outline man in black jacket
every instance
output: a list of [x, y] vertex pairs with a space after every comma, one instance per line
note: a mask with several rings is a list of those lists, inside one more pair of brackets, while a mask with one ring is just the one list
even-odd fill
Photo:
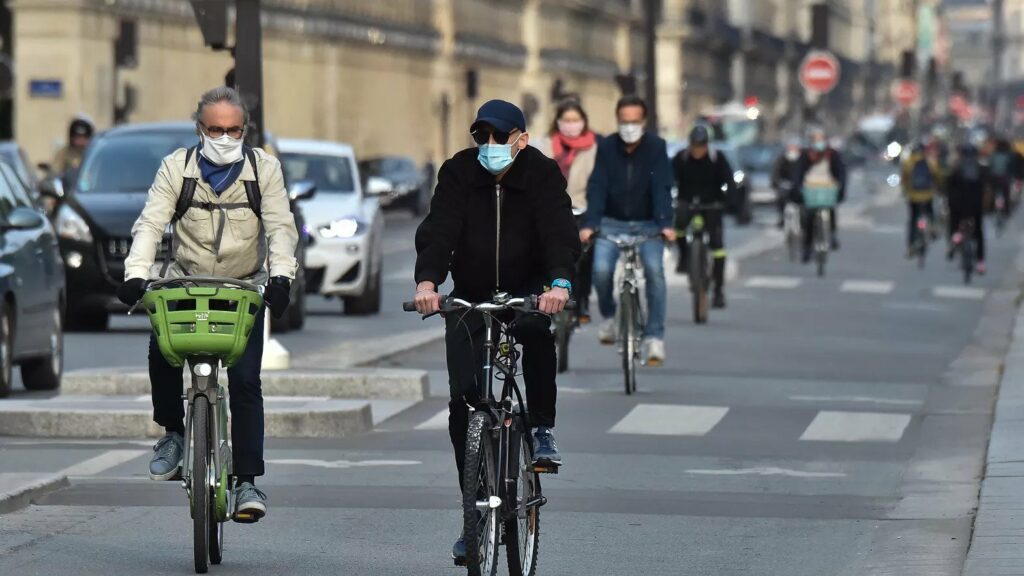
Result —
[[[565, 180], [556, 162], [529, 145], [523, 112], [511, 103], [494, 99], [482, 105], [470, 130], [477, 147], [464, 150], [442, 164], [429, 214], [416, 232], [416, 309], [425, 315], [438, 311], [441, 298], [436, 291], [451, 271], [454, 287], [452, 295], [473, 302], [489, 301], [497, 292], [518, 296], [540, 294], [539, 309], [546, 314], [561, 312], [570, 295], [572, 277], [581, 249]], [[523, 346], [523, 370], [531, 424], [534, 428], [535, 462], [555, 467], [562, 463], [551, 430], [555, 423], [556, 387], [556, 354], [548, 316], [533, 314], [517, 318], [514, 335]], [[450, 387], [449, 428], [461, 484], [468, 422], [468, 404], [477, 399], [476, 383], [483, 361], [483, 322], [479, 314], [460, 314], [447, 317], [446, 348]], [[460, 537], [453, 548], [453, 558], [465, 557], [465, 543]]]
[[[709, 247], [712, 251], [713, 258], [714, 308], [725, 308], [724, 292], [726, 257], [724, 242], [723, 208], [735, 185], [732, 168], [724, 154], [718, 154], [709, 149], [709, 132], [705, 126], [698, 125], [690, 132], [688, 149], [681, 151], [673, 158], [672, 165], [678, 189], [678, 203], [676, 215], [676, 227], [682, 231], [687, 228], [696, 211], [694, 206], [721, 205], [719, 209], [702, 211], [706, 228], [710, 237]], [[687, 270], [688, 245], [685, 234], [680, 234], [677, 241], [679, 249], [678, 273], [683, 273]]]

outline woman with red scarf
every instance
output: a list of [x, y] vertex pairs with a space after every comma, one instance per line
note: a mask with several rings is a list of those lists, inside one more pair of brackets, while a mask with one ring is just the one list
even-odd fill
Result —
[[[541, 144], [540, 148], [557, 162], [567, 182], [567, 188], [578, 223], [586, 209], [587, 195], [587, 183], [595, 164], [597, 135], [589, 129], [588, 118], [580, 103], [575, 100], [567, 100], [558, 105], [555, 118], [550, 133], [550, 148]], [[588, 306], [592, 280], [593, 250], [586, 250], [578, 266], [574, 291], [574, 296], [578, 303], [580, 323], [584, 324], [590, 321]]]

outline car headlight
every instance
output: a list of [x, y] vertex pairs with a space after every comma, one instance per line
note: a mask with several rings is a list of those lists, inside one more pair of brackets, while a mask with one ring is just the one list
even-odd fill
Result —
[[70, 240], [82, 242], [92, 242], [93, 238], [88, 225], [80, 215], [72, 208], [69, 205], [65, 204], [58, 209], [56, 220], [56, 227], [58, 236]]
[[745, 173], [741, 170], [736, 170], [733, 175], [736, 184], [742, 184], [745, 179]]
[[901, 155], [902, 151], [902, 147], [899, 142], [893, 141], [888, 144], [886, 150], [886, 155], [888, 159], [892, 159], [897, 158]]
[[321, 237], [327, 239], [343, 239], [355, 237], [365, 231], [366, 225], [362, 222], [354, 218], [344, 218], [335, 220], [326, 225], [320, 226], [318, 232]]

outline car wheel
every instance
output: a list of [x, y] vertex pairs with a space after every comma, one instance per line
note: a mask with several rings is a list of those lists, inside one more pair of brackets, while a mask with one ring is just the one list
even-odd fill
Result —
[[377, 271], [369, 280], [367, 286], [362, 295], [351, 297], [344, 298], [344, 313], [347, 315], [369, 315], [379, 313], [381, 302], [381, 271], [379, 266]]
[[63, 327], [62, 316], [60, 310], [54, 310], [50, 338], [50, 355], [23, 362], [20, 367], [23, 383], [26, 389], [35, 391], [46, 390], [55, 390], [60, 387], [63, 370]]
[[109, 313], [105, 310], [101, 308], [78, 308], [74, 306], [70, 306], [66, 314], [68, 330], [90, 332], [106, 331], [109, 324]]
[[4, 303], [0, 305], [0, 398], [8, 396], [11, 392], [12, 384], [13, 348], [12, 343], [13, 339], [11, 319], [8, 304]]

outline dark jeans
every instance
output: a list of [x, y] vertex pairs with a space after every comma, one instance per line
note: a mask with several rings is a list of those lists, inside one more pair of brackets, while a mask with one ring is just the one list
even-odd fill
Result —
[[[242, 357], [228, 371], [228, 391], [231, 416], [231, 438], [233, 449], [233, 475], [264, 475], [263, 447], [264, 443], [264, 414], [260, 375], [263, 352], [264, 310], [258, 312], [248, 345]], [[149, 372], [151, 381], [155, 423], [170, 430], [184, 430], [184, 413], [182, 369], [171, 366], [160, 352], [155, 336], [151, 335], [149, 350]]]
[[934, 223], [934, 207], [932, 201], [922, 202], [912, 202], [908, 202], [909, 212], [907, 243], [908, 247], [912, 246], [918, 234], [917, 224], [917, 220], [922, 216], [926, 217], [930, 225]]
[[[449, 376], [450, 396], [449, 432], [454, 451], [461, 485], [466, 443], [466, 433], [469, 417], [468, 405], [479, 401], [480, 382], [483, 377], [485, 330], [481, 315], [474, 312], [467, 313], [457, 312], [446, 317], [446, 353]], [[548, 316], [521, 315], [513, 324], [512, 335], [522, 346], [523, 379], [531, 427], [540, 426], [553, 427], [555, 423], [556, 389], [556, 356], [554, 340]], [[500, 394], [501, 383], [496, 380], [494, 394]]]
[[976, 245], [976, 255], [977, 261], [981, 262], [985, 260], [986, 251], [983, 224], [983, 219], [980, 213], [977, 214], [963, 213], [957, 210], [951, 210], [949, 216], [949, 232], [950, 238], [954, 234], [959, 231], [962, 220], [969, 218], [973, 218], [974, 222], [974, 238]]
[[[810, 255], [812, 248], [813, 236], [817, 221], [816, 217], [816, 210], [811, 210], [803, 208], [802, 212], [803, 248], [805, 254]], [[829, 210], [833, 243], [835, 243], [837, 236], [837, 210], [834, 208]]]

